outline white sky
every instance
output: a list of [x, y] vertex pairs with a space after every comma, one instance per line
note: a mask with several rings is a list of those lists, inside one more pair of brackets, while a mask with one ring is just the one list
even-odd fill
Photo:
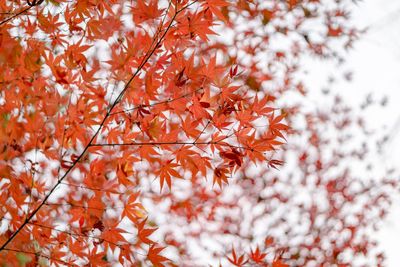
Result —
[[[338, 72], [353, 71], [353, 81], [349, 83], [342, 83], [334, 84], [334, 91], [340, 93], [347, 103], [357, 106], [367, 94], [372, 93], [373, 98], [377, 100], [381, 99], [386, 95], [389, 101], [386, 107], [374, 110], [365, 114], [365, 118], [369, 124], [374, 126], [383, 124], [387, 125], [387, 130], [391, 133], [389, 142], [385, 147], [381, 160], [383, 167], [400, 166], [400, 63], [400, 0], [365, 0], [358, 2], [358, 8], [354, 9], [353, 17], [357, 26], [368, 27], [369, 31], [358, 41], [348, 55], [346, 65]], [[394, 199], [394, 204], [388, 216], [381, 226], [381, 230], [377, 237], [387, 257], [386, 266], [391, 267], [396, 267], [400, 266], [399, 242], [400, 238], [400, 192]], [[317, 85], [317, 89], [325, 85], [327, 75], [338, 70], [327, 66], [310, 66], [309, 80], [313, 81], [312, 87]]]
[[[398, 101], [400, 100], [400, 7], [400, 1], [396, 0], [368, 0], [361, 3], [356, 18], [360, 23], [367, 22], [370, 27], [370, 31], [362, 40], [356, 48], [351, 59], [352, 63], [357, 74], [355, 81], [355, 85], [362, 90], [372, 91], [377, 95], [386, 93], [389, 99], [389, 104], [387, 109], [383, 110], [381, 115], [376, 118], [371, 118], [372, 121], [384, 118], [388, 125], [391, 132], [391, 138], [388, 145], [385, 150], [383, 161], [398, 167], [400, 162], [400, 110]], [[400, 238], [400, 197], [398, 196], [393, 200], [395, 201], [388, 217], [383, 224], [378, 237], [387, 256], [387, 267], [396, 267], [400, 266], [400, 256], [398, 243]]]

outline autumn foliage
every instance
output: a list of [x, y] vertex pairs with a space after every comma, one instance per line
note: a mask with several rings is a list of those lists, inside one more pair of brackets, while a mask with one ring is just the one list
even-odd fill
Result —
[[0, 262], [5, 266], [202, 266], [212, 263], [227, 266], [352, 266], [355, 261], [382, 263], [383, 255], [371, 252], [376, 245], [368, 233], [384, 215], [390, 202], [389, 194], [397, 185], [390, 179], [375, 180], [359, 179], [351, 172], [349, 162], [362, 162], [369, 154], [368, 146], [357, 146], [346, 134], [354, 130], [364, 131], [364, 124], [339, 97], [326, 96], [332, 103], [323, 110], [307, 106], [307, 87], [299, 77], [302, 56], [310, 56], [341, 61], [342, 48], [350, 48], [359, 32], [351, 26], [348, 6], [353, 1], [279, 0], [170, 0], [81, 0], [77, 1], [55, 0], [9, 1], [0, 1], [0, 204]]

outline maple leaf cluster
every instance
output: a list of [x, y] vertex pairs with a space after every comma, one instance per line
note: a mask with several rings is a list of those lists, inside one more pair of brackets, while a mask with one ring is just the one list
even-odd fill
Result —
[[[364, 230], [375, 222], [363, 212], [341, 213], [343, 207], [357, 202], [383, 213], [389, 200], [385, 188], [396, 187], [391, 180], [386, 180], [377, 195], [373, 183], [354, 190], [348, 188], [354, 181], [345, 169], [340, 175], [330, 176], [330, 170], [337, 164], [353, 156], [352, 152], [335, 151], [330, 159], [323, 159], [322, 152], [330, 149], [320, 129], [334, 125], [337, 132], [345, 132], [352, 122], [348, 114], [342, 124], [335, 120], [345, 113], [336, 102], [332, 108], [336, 113], [327, 118], [314, 111], [308, 111], [300, 104], [282, 104], [288, 92], [294, 93], [306, 100], [305, 86], [295, 78], [300, 66], [297, 62], [305, 52], [324, 58], [338, 58], [335, 46], [350, 47], [359, 33], [348, 24], [349, 14], [343, 7], [348, 1], [337, 1], [329, 6], [318, 0], [299, 1], [157, 0], [78, 0], [2, 1], [0, 5], [0, 180], [1, 193], [0, 263], [7, 265], [102, 266], [151, 264], [155, 266], [201, 266], [215, 259], [237, 266], [285, 266], [289, 264], [338, 263], [344, 262], [340, 255], [345, 249], [367, 255], [371, 246]], [[328, 209], [313, 203], [292, 203], [290, 187], [309, 184], [326, 198]], [[274, 215], [274, 208], [281, 203], [286, 204], [279, 210], [292, 209], [309, 218], [308, 230], [302, 233], [291, 231], [288, 213]], [[303, 175], [300, 180], [277, 178], [291, 152], [299, 158], [297, 165]], [[331, 233], [340, 234], [345, 231], [351, 238], [336, 241]], [[311, 147], [297, 146], [295, 140], [303, 137]], [[207, 251], [207, 240], [223, 248]], [[305, 119], [306, 127], [296, 128], [295, 119]], [[349, 216], [357, 217], [359, 226], [345, 222]], [[318, 223], [322, 218], [332, 222], [328, 229]], [[202, 252], [192, 253], [195, 242]], [[353, 194], [368, 196], [359, 201]], [[195, 259], [209, 254], [203, 262]], [[310, 22], [321, 26], [310, 29]], [[273, 215], [272, 222], [264, 219]], [[256, 233], [257, 224], [263, 229]], [[334, 227], [341, 222], [340, 230]]]

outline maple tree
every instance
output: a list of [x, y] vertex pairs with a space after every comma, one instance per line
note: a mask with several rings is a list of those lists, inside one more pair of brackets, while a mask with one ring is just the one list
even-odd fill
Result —
[[[147, 0], [130, 1], [110, 0], [34, 0], [29, 1], [1, 1], [0, 6], [0, 82], [1, 86], [0, 169], [1, 203], [0, 262], [5, 265], [106, 266], [116, 265], [201, 266], [214, 259], [237, 266], [280, 266], [316, 264], [351, 265], [354, 259], [383, 261], [382, 255], [369, 255], [375, 244], [368, 234], [368, 229], [376, 224], [386, 211], [390, 202], [389, 191], [397, 187], [393, 180], [360, 181], [351, 174], [347, 161], [362, 161], [369, 151], [346, 147], [353, 141], [345, 136], [352, 128], [364, 129], [362, 124], [337, 97], [325, 111], [306, 108], [306, 85], [296, 76], [301, 66], [298, 62], [305, 53], [324, 58], [341, 59], [337, 47], [349, 47], [359, 34], [349, 23], [348, 1], [293, 0], [283, 1], [173, 0], [169, 1]], [[308, 192], [308, 199], [298, 199], [299, 192]], [[295, 95], [300, 103], [284, 102]], [[323, 135], [327, 129], [334, 130], [335, 136]], [[291, 157], [296, 169], [285, 166]]]

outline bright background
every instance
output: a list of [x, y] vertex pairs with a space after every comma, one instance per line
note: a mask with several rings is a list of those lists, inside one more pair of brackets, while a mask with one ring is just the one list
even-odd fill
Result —
[[[388, 142], [383, 148], [383, 153], [376, 158], [384, 171], [392, 166], [400, 167], [400, 0], [365, 0], [363, 1], [355, 1], [357, 6], [354, 10], [353, 15], [354, 21], [358, 27], [367, 28], [366, 32], [348, 53], [346, 57], [346, 64], [339, 69], [325, 64], [316, 64], [311, 61], [307, 67], [309, 71], [307, 80], [312, 87], [323, 88], [327, 83], [327, 76], [339, 76], [349, 71], [353, 72], [351, 82], [336, 82], [330, 87], [339, 93], [348, 104], [357, 107], [366, 100], [366, 95], [370, 95], [370, 99], [378, 102], [384, 100], [386, 95], [388, 101], [386, 105], [366, 112], [364, 116], [367, 122], [374, 127], [382, 127], [388, 134]], [[394, 197], [394, 202], [388, 216], [381, 224], [381, 229], [376, 237], [387, 257], [386, 266], [391, 267], [400, 267], [400, 253], [399, 249], [400, 233], [400, 193]], [[366, 170], [360, 170], [360, 173], [366, 173]], [[377, 175], [377, 179], [383, 176]]]
[[[384, 149], [384, 154], [382, 158], [383, 163], [387, 166], [400, 166], [400, 56], [400, 1], [396, 0], [370, 0], [359, 3], [360, 8], [355, 14], [356, 22], [360, 24], [365, 23], [370, 29], [358, 44], [353, 52], [349, 61], [355, 71], [354, 88], [358, 91], [371, 91], [374, 95], [378, 96], [386, 94], [389, 100], [387, 108], [382, 110], [379, 116], [370, 118], [371, 122], [382, 120], [387, 124], [389, 133], [389, 139], [388, 143]], [[378, 238], [387, 256], [387, 267], [396, 267], [400, 266], [400, 256], [398, 243], [400, 238], [400, 198], [398, 194], [394, 199], [394, 204], [387, 219], [382, 223], [382, 229], [379, 233]]]

